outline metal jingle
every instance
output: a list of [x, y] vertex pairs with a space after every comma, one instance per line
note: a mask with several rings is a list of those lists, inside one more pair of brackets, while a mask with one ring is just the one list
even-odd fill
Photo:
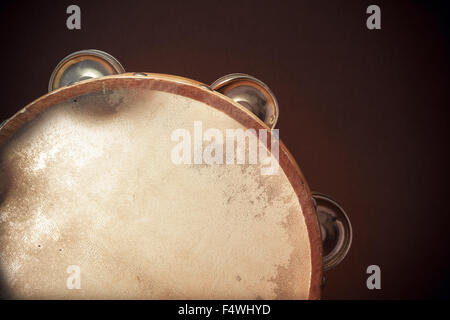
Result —
[[323, 250], [323, 268], [325, 272], [337, 266], [346, 256], [351, 246], [352, 240], [352, 229], [350, 221], [347, 215], [341, 206], [335, 201], [329, 197], [321, 193], [313, 192], [312, 195], [316, 209], [321, 231]]
[[70, 85], [83, 80], [117, 74], [124, 73], [125, 71], [119, 61], [109, 54], [100, 50], [90, 49], [75, 52], [67, 56], [62, 60], [59, 63], [54, 70], [50, 78], [48, 90], [50, 92], [64, 86]]
[[215, 90], [229, 97], [236, 102], [242, 105], [254, 114], [266, 124], [269, 128], [273, 129], [277, 123], [279, 112], [278, 103], [273, 93], [267, 85], [253, 76], [241, 73], [233, 73], [222, 77], [213, 82], [210, 87]]

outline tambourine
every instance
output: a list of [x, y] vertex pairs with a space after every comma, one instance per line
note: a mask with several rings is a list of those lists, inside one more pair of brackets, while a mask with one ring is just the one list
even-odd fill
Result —
[[0, 272], [3, 294], [11, 298], [40, 299], [317, 299], [321, 296], [323, 272], [337, 265], [345, 256], [351, 244], [352, 233], [349, 219], [339, 204], [325, 195], [311, 192], [300, 169], [274, 129], [279, 115], [277, 99], [266, 84], [246, 74], [229, 74], [210, 85], [177, 76], [139, 72], [127, 73], [115, 58], [99, 50], [84, 50], [70, 55], [60, 62], [51, 76], [48, 93], [28, 105], [2, 124], [0, 131]]

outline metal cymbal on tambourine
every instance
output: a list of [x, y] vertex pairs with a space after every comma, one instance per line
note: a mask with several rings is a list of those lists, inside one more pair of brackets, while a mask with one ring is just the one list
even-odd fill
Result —
[[119, 61], [109, 54], [103, 51], [92, 49], [88, 50], [83, 50], [75, 52], [62, 59], [53, 72], [49, 81], [48, 91], [50, 92], [59, 88], [76, 83], [80, 81], [116, 74], [124, 73], [125, 71]]
[[312, 195], [320, 224], [323, 249], [323, 255], [324, 271], [327, 271], [337, 266], [346, 256], [351, 246], [353, 235], [351, 224], [349, 219], [343, 208], [334, 200], [328, 196], [317, 192], [313, 192]]
[[[174, 165], [164, 156], [172, 152], [170, 133], [185, 127], [184, 135], [194, 137], [196, 131], [189, 127], [200, 119], [206, 127], [225, 132], [228, 128], [266, 130], [271, 137], [279, 115], [278, 104], [274, 94], [265, 83], [247, 74], [235, 73], [222, 77], [209, 85], [181, 77], [141, 72], [127, 73], [116, 58], [100, 50], [82, 50], [69, 55], [58, 64], [50, 78], [48, 94], [34, 101], [0, 126], [0, 223], [4, 222], [0, 237], [0, 276], [4, 276], [14, 296], [21, 298], [65, 298], [262, 299], [320, 299], [323, 272], [334, 267], [344, 259], [351, 245], [352, 231], [348, 217], [340, 205], [327, 196], [311, 192], [295, 160], [283, 144], [279, 144], [279, 175], [263, 176], [255, 167], [232, 165]], [[60, 283], [65, 283], [67, 274], [59, 269], [64, 264], [81, 266], [84, 277], [82, 290], [67, 291]]]
[[275, 96], [267, 85], [260, 80], [247, 74], [239, 73], [232, 73], [218, 79], [211, 84], [211, 88], [229, 97], [245, 107], [260, 118], [269, 128], [274, 128], [278, 120], [279, 112], [278, 103]]

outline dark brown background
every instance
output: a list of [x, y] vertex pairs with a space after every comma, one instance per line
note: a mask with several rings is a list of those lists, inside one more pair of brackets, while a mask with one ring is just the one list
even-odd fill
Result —
[[[21, 1], [3, 3], [0, 7], [1, 76], [2, 99], [0, 117], [5, 119], [36, 98], [46, 93], [48, 80], [54, 67], [67, 54], [81, 49], [96, 48], [110, 53], [120, 60], [127, 71], [142, 71], [175, 74], [208, 83], [223, 75], [234, 72], [249, 73], [266, 82], [276, 94], [281, 110], [278, 126], [282, 138], [297, 160], [312, 188], [336, 198], [349, 213], [354, 227], [354, 242], [348, 257], [340, 266], [326, 274], [327, 282], [323, 298], [360, 299], [449, 298], [450, 272], [448, 189], [448, 136], [449, 80], [448, 11], [440, 2], [374, 1], [382, 9], [382, 30], [370, 31], [365, 26], [367, 7], [372, 1], [294, 1], [290, 2], [234, 1], [131, 1], [42, 1], [27, 4]], [[66, 27], [66, 7], [71, 4], [80, 5], [82, 13], [82, 31], [69, 31]], [[365, 286], [367, 265], [379, 264], [382, 271], [382, 290], [368, 290]]]

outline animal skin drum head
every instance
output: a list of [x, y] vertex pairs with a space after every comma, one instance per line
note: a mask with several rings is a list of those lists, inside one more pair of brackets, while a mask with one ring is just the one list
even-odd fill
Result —
[[[308, 185], [294, 160], [281, 142], [276, 161], [280, 168], [271, 175], [263, 174], [264, 163], [195, 163], [197, 129], [201, 126], [203, 134], [223, 135], [224, 141], [214, 140], [216, 150], [225, 150], [227, 130], [250, 129], [266, 131], [268, 142], [274, 136], [266, 125], [238, 103], [198, 82], [174, 76], [141, 73], [116, 75], [84, 81], [53, 91], [30, 104], [5, 123], [0, 132], [0, 271], [5, 292], [12, 298], [53, 299], [319, 299], [322, 280], [322, 260], [320, 230]], [[173, 158], [180, 134], [190, 138], [191, 163], [177, 163]], [[68, 288], [71, 268], [78, 268], [80, 279], [76, 291]], [[275, 157], [271, 145], [260, 145], [272, 161]], [[203, 139], [204, 148], [212, 144]], [[250, 152], [249, 142], [243, 151]]]

